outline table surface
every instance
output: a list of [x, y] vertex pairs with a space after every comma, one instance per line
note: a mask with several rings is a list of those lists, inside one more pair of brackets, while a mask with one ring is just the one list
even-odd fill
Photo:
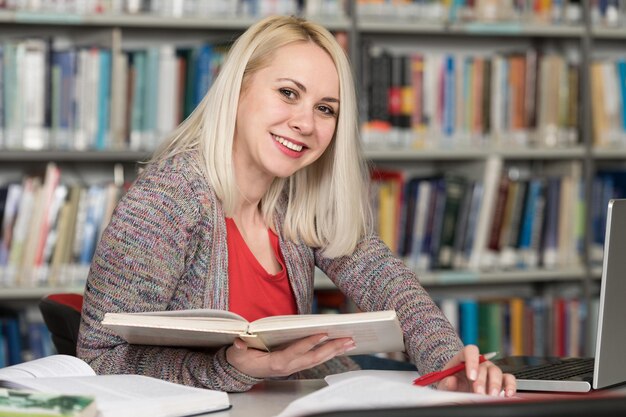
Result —
[[258, 417], [274, 416], [278, 414], [290, 403], [296, 399], [327, 386], [324, 380], [320, 379], [318, 380], [297, 380], [265, 381], [254, 386], [250, 391], [242, 393], [233, 393], [229, 394], [230, 401], [232, 405], [231, 409], [224, 411], [215, 413], [207, 414], [207, 416], [223, 417], [247, 417], [251, 416]]
[[[323, 379], [318, 380], [285, 380], [265, 381], [253, 387], [250, 391], [242, 393], [232, 393], [228, 395], [232, 406], [229, 410], [207, 414], [205, 416], [224, 417], [267, 417], [276, 416], [291, 402], [328, 385]], [[602, 395], [608, 393], [626, 396], [626, 385], [622, 385], [606, 390], [597, 391], [590, 393], [582, 393], [518, 392], [518, 397], [526, 399], [539, 401], [543, 399], [558, 400], [564, 400], [586, 396]]]

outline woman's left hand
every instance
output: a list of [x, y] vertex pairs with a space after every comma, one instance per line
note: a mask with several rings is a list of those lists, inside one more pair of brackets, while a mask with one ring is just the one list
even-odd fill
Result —
[[499, 396], [502, 391], [506, 397], [511, 397], [515, 395], [516, 391], [516, 378], [511, 374], [503, 373], [501, 369], [490, 361], [485, 361], [479, 365], [479, 351], [477, 346], [473, 345], [467, 345], [450, 360], [443, 369], [448, 369], [465, 361], [465, 371], [459, 372], [440, 381], [437, 385], [437, 389], [452, 391], [462, 391]]

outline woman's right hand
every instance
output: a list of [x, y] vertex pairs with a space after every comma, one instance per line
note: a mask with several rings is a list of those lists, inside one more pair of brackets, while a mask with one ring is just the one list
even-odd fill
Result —
[[229, 363], [241, 372], [250, 376], [257, 378], [282, 377], [290, 375], [296, 372], [311, 368], [356, 348], [354, 341], [350, 338], [341, 338], [328, 341], [325, 334], [311, 336], [298, 340], [279, 350], [268, 352], [248, 347], [244, 340], [238, 339], [226, 350], [226, 357]]

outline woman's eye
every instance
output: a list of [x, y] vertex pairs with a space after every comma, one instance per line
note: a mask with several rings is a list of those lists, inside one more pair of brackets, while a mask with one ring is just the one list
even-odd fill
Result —
[[321, 112], [327, 115], [331, 115], [329, 116], [335, 115], [335, 113], [334, 109], [328, 106], [322, 105], [317, 108], [321, 111]]
[[296, 98], [296, 93], [290, 89], [282, 88], [279, 90], [281, 94], [287, 98], [292, 99]]

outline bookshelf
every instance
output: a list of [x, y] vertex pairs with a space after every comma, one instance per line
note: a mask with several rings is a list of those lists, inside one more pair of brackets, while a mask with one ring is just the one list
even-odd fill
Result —
[[[593, 180], [596, 170], [605, 167], [625, 167], [626, 147], [598, 148], [593, 143], [591, 88], [589, 66], [596, 53], [618, 53], [626, 32], [622, 27], [606, 27], [592, 24], [590, 3], [583, 1], [582, 18], [556, 23], [519, 18], [489, 22], [460, 19], [419, 19], [409, 14], [399, 17], [364, 12], [365, 1], [348, 0], [335, 2], [347, 9], [344, 15], [331, 14], [310, 16], [331, 30], [348, 34], [350, 54], [363, 103], [363, 114], [368, 115], [367, 87], [362, 85], [367, 76], [368, 54], [372, 45], [381, 50], [388, 49], [392, 55], [404, 55], [413, 51], [438, 52], [454, 51], [483, 56], [496, 51], [504, 55], [533, 48], [545, 52], [555, 51], [564, 56], [574, 55], [579, 67], [579, 89], [577, 99], [576, 140], [557, 146], [538, 140], [531, 145], [522, 145], [501, 140], [468, 140], [459, 144], [452, 142], [440, 142], [441, 136], [418, 146], [402, 144], [402, 140], [389, 144], [385, 132], [364, 146], [366, 156], [376, 168], [402, 171], [414, 175], [435, 175], [449, 171], [477, 180], [482, 180], [487, 166], [494, 158], [500, 160], [503, 169], [516, 168], [545, 175], [566, 172], [575, 164], [581, 168], [580, 176], [586, 206], [591, 207]], [[0, 42], [21, 37], [62, 39], [63, 43], [80, 47], [96, 47], [111, 50], [113, 55], [159, 45], [163, 40], [175, 47], [196, 47], [205, 42], [214, 44], [232, 39], [257, 19], [248, 15], [224, 14], [219, 16], [195, 15], [168, 16], [151, 13], [84, 13], [73, 10], [61, 13], [42, 10], [0, 10]], [[500, 293], [514, 295], [519, 287], [526, 287], [528, 294], [550, 292], [552, 287], [588, 300], [595, 296], [599, 270], [591, 263], [593, 214], [588, 211], [584, 213], [584, 232], [579, 250], [580, 261], [552, 268], [497, 269], [487, 268], [452, 270], [418, 270], [421, 282], [435, 293], [455, 292], [458, 288], [479, 293], [485, 287], [499, 288]], [[41, 170], [52, 160], [61, 168], [63, 179], [86, 184], [114, 181], [114, 165], [123, 166], [124, 179], [133, 179], [139, 164], [150, 155], [149, 146], [129, 146], [126, 136], [115, 145], [96, 150], [90, 145], [81, 150], [67, 150], [45, 146], [31, 150], [8, 147], [6, 134], [0, 153], [0, 185], [19, 180], [31, 170]], [[57, 287], [43, 285], [3, 286], [0, 290], [0, 302], [18, 301], [28, 303], [51, 291], [80, 291], [80, 284], [70, 283]], [[316, 278], [316, 289], [333, 289], [329, 280], [321, 275]], [[87, 274], [84, 266], [74, 268], [69, 274], [79, 279]], [[7, 270], [1, 268], [0, 283], [6, 283]]]

